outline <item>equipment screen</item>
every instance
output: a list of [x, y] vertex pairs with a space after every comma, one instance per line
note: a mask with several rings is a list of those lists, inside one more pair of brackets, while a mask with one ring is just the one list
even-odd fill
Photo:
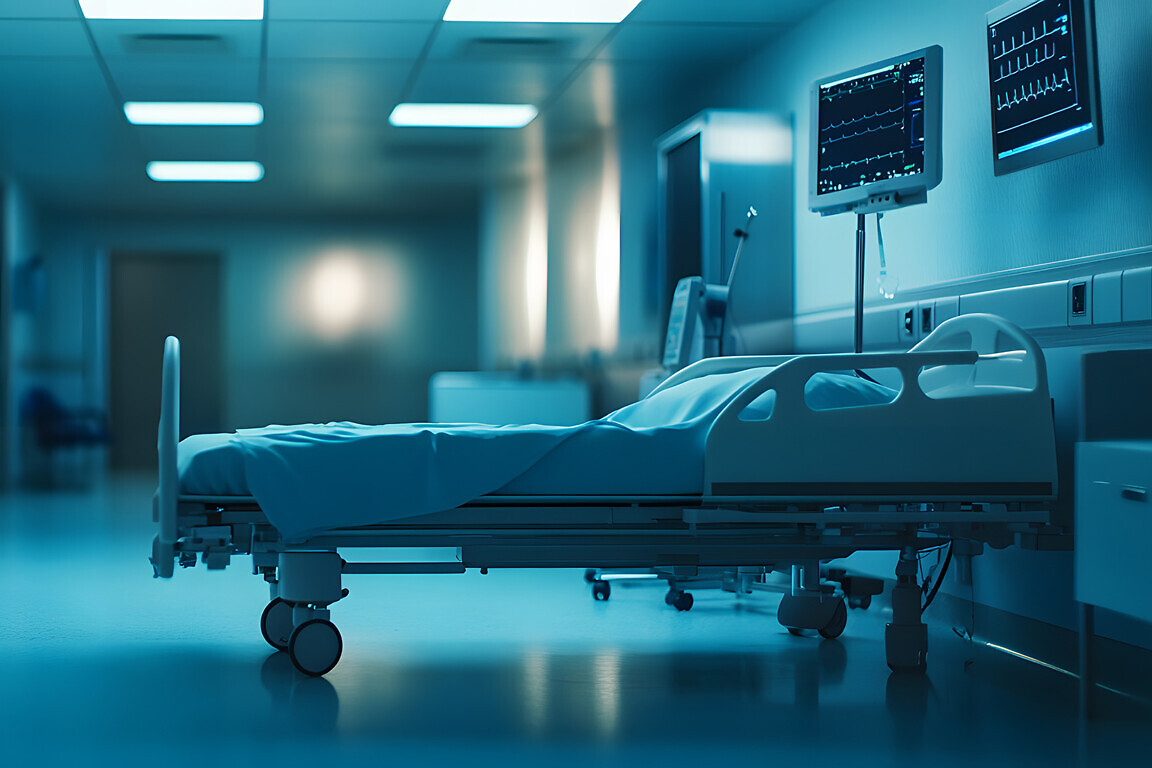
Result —
[[817, 179], [817, 193], [823, 194], [869, 183], [924, 172], [924, 58], [920, 57], [841, 82], [820, 86], [819, 165]]
[[987, 34], [994, 162], [994, 171], [999, 175], [1100, 145], [1090, 14], [1086, 13], [1086, 0], [1015, 0], [988, 14]]
[[941, 48], [935, 46], [818, 81], [813, 88], [812, 184], [810, 190], [810, 208], [825, 214], [851, 210], [861, 213], [925, 201], [926, 191], [940, 182], [940, 88]]

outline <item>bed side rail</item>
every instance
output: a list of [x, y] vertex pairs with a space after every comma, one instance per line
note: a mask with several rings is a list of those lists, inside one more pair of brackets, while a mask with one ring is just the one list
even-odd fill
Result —
[[[873, 354], [807, 355], [791, 359], [766, 374], [727, 405], [711, 428], [706, 447], [705, 492], [710, 495], [723, 494], [736, 487], [778, 496], [785, 487], [837, 486], [881, 489], [885, 484], [913, 489], [930, 484], [999, 489], [998, 497], [1049, 499], [1055, 496], [1056, 464], [1052, 412], [1042, 351], [1024, 332], [999, 318], [965, 316], [940, 324], [941, 337], [949, 343], [926, 344], [908, 352]], [[854, 369], [894, 369], [900, 373], [902, 389], [891, 403], [830, 410], [813, 410], [805, 404], [804, 387], [814, 373]], [[768, 390], [776, 391], [775, 406], [767, 420], [742, 420], [745, 407]], [[942, 393], [928, 387], [925, 375], [941, 367], [962, 373], [954, 378], [965, 382]], [[981, 385], [972, 373], [979, 366], [997, 366], [1013, 372], [1004, 382]]]
[[160, 420], [158, 430], [157, 446], [159, 459], [159, 486], [153, 500], [155, 521], [159, 524], [159, 533], [154, 539], [152, 560], [156, 577], [171, 578], [174, 570], [174, 547], [179, 537], [177, 500], [178, 483], [177, 451], [179, 439], [180, 368], [180, 344], [176, 337], [170, 336], [165, 340], [162, 376]]
[[690, 365], [671, 375], [650, 392], [648, 396], [688, 380], [708, 375], [735, 372], [758, 367], [776, 367], [796, 356], [790, 355], [777, 355], [773, 356], [736, 356], [705, 358]]

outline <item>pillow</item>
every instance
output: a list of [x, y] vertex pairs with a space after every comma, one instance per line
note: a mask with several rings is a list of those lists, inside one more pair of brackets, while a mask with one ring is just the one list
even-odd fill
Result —
[[[820, 372], [813, 375], [805, 385], [804, 396], [806, 405], [812, 410], [826, 410], [884, 404], [892, 402], [897, 395], [897, 391], [863, 378], [853, 372]], [[768, 390], [750, 403], [740, 414], [739, 419], [747, 421], [766, 420], [772, 415], [776, 397], [776, 390]]]

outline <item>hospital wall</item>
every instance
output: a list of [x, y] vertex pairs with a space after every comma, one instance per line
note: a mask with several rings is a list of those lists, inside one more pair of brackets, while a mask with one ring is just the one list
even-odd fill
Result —
[[[821, 77], [932, 44], [943, 46], [943, 176], [940, 185], [929, 193], [927, 204], [888, 213], [883, 223], [888, 269], [896, 273], [904, 290], [1011, 269], [1144, 246], [1152, 242], [1152, 186], [1147, 177], [1152, 164], [1152, 143], [1147, 136], [1152, 114], [1152, 4], [1141, 0], [1096, 0], [1099, 75], [1104, 129], [1103, 147], [998, 178], [992, 168], [984, 15], [996, 0], [956, 0], [929, 3], [905, 0], [866, 4], [839, 0], [832, 2], [756, 57], [716, 83], [715, 105], [790, 112], [795, 116], [796, 251], [795, 304], [798, 315], [852, 304], [855, 216], [820, 217], [807, 211], [811, 81]], [[870, 239], [868, 285], [874, 285], [878, 262]]]
[[[425, 220], [264, 220], [78, 216], [67, 212], [39, 211], [37, 222], [48, 268], [44, 306], [30, 319], [37, 358], [46, 364], [29, 374], [49, 385], [71, 404], [101, 405], [106, 401], [98, 385], [84, 385], [82, 370], [101, 364], [84, 338], [85, 327], [106, 322], [108, 286], [100, 286], [96, 303], [81, 300], [93, 271], [107, 275], [109, 262], [122, 254], [166, 254], [174, 258], [195, 258], [195, 254], [218, 254], [221, 261], [222, 362], [224, 371], [222, 427], [261, 426], [270, 423], [348, 420], [376, 423], [426, 419], [428, 378], [435, 370], [473, 369], [477, 366], [476, 216], [464, 216], [450, 229]], [[93, 378], [107, 379], [106, 369]]]
[[35, 354], [32, 341], [34, 330], [34, 303], [27, 295], [16, 301], [20, 288], [16, 284], [20, 272], [39, 253], [40, 245], [34, 205], [21, 185], [12, 179], [5, 179], [0, 188], [0, 312], [0, 416], [0, 488], [6, 487], [8, 478], [16, 477], [21, 471], [19, 396], [29, 385], [24, 362]]
[[[883, 224], [888, 269], [898, 277], [900, 290], [926, 290], [951, 280], [950, 293], [964, 292], [964, 282], [1004, 270], [1031, 267], [1152, 245], [1152, 185], [1148, 178], [1152, 152], [1148, 129], [1152, 122], [1152, 4], [1142, 0], [1095, 0], [1104, 141], [1102, 147], [997, 178], [992, 168], [984, 15], [997, 2], [986, 0], [952, 0], [936, 3], [901, 0], [864, 4], [835, 1], [715, 84], [711, 106], [792, 113], [795, 121], [795, 302], [797, 317], [850, 307], [853, 300], [855, 216], [818, 217], [807, 210], [811, 82], [817, 78], [929, 45], [943, 46], [943, 180], [928, 196], [927, 204], [887, 213]], [[1076, 623], [1071, 552], [1013, 550], [987, 552], [973, 561], [972, 583], [946, 582], [945, 592], [1015, 614], [1070, 628]], [[1099, 631], [1130, 642], [1147, 644], [1146, 631], [1115, 615], [1100, 620]], [[1075, 349], [1050, 352], [1058, 379], [1075, 382]], [[857, 557], [858, 567], [892, 578], [893, 556]], [[874, 286], [878, 268], [873, 217], [869, 217], [867, 286]], [[869, 289], [866, 303], [881, 304], [884, 300]], [[847, 333], [839, 350], [851, 348]]]

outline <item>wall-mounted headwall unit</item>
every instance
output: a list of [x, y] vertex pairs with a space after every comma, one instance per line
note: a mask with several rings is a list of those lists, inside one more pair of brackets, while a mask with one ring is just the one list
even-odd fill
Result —
[[[1108, 334], [1145, 324], [1152, 328], [1152, 247], [1069, 260], [1035, 268], [1019, 269], [903, 292], [897, 301], [873, 304], [865, 308], [865, 349], [889, 349], [912, 346], [940, 323], [958, 314], [985, 312], [1001, 315], [1043, 338], [1059, 343], [1061, 335]], [[851, 306], [798, 315], [793, 326], [796, 352], [818, 352], [843, 350], [853, 318]]]
[[[732, 337], [724, 339], [724, 354], [739, 354], [755, 347], [787, 351], [791, 344], [790, 320], [793, 306], [793, 216], [792, 131], [790, 118], [757, 112], [709, 110], [698, 114], [657, 139], [658, 181], [658, 263], [656, 288], [661, 318], [667, 318], [677, 283], [682, 277], [701, 276], [707, 284], [728, 284], [739, 240], [733, 233], [746, 226], [748, 209], [753, 206], [758, 214], [750, 228], [729, 293], [727, 328], [741, 327], [766, 338]], [[661, 340], [667, 328], [661, 327]]]

